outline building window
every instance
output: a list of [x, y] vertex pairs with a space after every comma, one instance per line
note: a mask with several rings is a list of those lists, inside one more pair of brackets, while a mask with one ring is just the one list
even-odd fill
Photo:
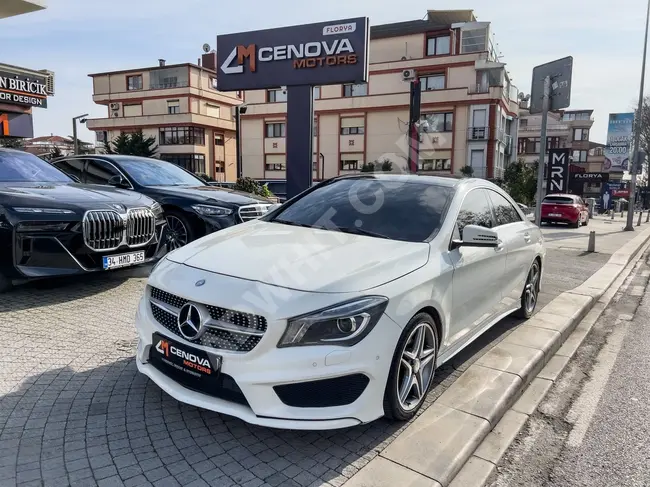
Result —
[[285, 171], [286, 169], [286, 163], [267, 163], [269, 162], [265, 163], [265, 170], [268, 171]]
[[572, 153], [572, 162], [587, 162], [587, 157], [588, 151], [586, 150], [574, 150]]
[[573, 130], [573, 140], [576, 141], [588, 141], [589, 139], [589, 129], [583, 128], [577, 128]]
[[419, 78], [421, 85], [421, 91], [441, 90], [445, 88], [445, 79], [446, 77], [444, 73], [439, 74], [424, 76]]
[[215, 145], [218, 146], [224, 146], [224, 136], [220, 134], [215, 134]]
[[343, 96], [346, 97], [367, 96], [368, 92], [368, 87], [367, 83], [361, 83], [359, 84], [347, 84], [343, 85]]
[[209, 85], [210, 88], [214, 90], [217, 90], [217, 78], [215, 77], [210, 77], [209, 80], [210, 80]]
[[276, 122], [272, 123], [266, 123], [266, 138], [280, 138], [286, 136], [286, 124], [283, 122]]
[[561, 147], [561, 137], [547, 137], [546, 142], [547, 140], [547, 150], [556, 149]]
[[224, 173], [225, 171], [225, 165], [224, 161], [215, 161], [215, 173]]
[[133, 76], [128, 76], [126, 77], [127, 85], [127, 89], [128, 91], [137, 90], [142, 90], [143, 88], [143, 84], [142, 75], [135, 75]]
[[541, 145], [541, 139], [539, 138], [527, 138], [525, 144], [525, 148], [524, 152], [527, 154], [538, 154], [540, 153]]
[[360, 127], [341, 127], [341, 135], [360, 135], [364, 134], [364, 127], [362, 126]]
[[287, 91], [282, 89], [268, 89], [267, 92], [267, 102], [271, 103], [278, 102], [287, 102]]
[[195, 127], [165, 127], [160, 129], [159, 138], [159, 145], [181, 145], [185, 144], [194, 145], [205, 145], [205, 131], [203, 128]]
[[591, 114], [588, 112], [574, 112], [570, 113], [564, 113], [562, 117], [563, 122], [564, 121], [587, 120], [591, 120]]
[[167, 102], [167, 106], [168, 114], [179, 114], [180, 112], [180, 104], [179, 100], [168, 100]]
[[423, 159], [418, 162], [418, 170], [425, 171], [447, 171], [451, 169], [451, 159]]
[[205, 155], [201, 154], [160, 154], [160, 159], [170, 162], [186, 169], [187, 170], [196, 174], [206, 174]]
[[340, 169], [343, 170], [359, 170], [359, 160], [341, 159], [340, 164]]
[[221, 118], [220, 115], [220, 106], [209, 103], [206, 103], [206, 116], [212, 117], [215, 118]]
[[424, 132], [451, 132], [453, 127], [453, 112], [448, 112], [444, 113], [439, 113], [423, 114], [420, 119], [427, 122], [428, 127], [424, 126]]
[[321, 98], [321, 87], [319, 86], [314, 86], [313, 89], [313, 99], [316, 100]]
[[451, 44], [449, 35], [444, 36], [432, 37], [427, 39], [427, 56], [448, 55], [450, 54], [450, 48]]

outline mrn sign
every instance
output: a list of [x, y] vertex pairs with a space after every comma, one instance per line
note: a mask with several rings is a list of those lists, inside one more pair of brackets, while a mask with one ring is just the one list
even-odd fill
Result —
[[569, 184], [569, 149], [551, 149], [548, 156], [549, 164], [548, 162], [546, 194], [561, 193], [567, 193]]

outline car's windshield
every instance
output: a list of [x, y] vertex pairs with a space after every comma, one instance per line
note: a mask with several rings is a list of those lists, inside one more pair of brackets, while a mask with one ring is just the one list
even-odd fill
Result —
[[36, 156], [26, 152], [10, 151], [0, 151], [0, 182], [66, 183], [73, 182], [71, 178], [45, 161]]
[[574, 201], [571, 197], [551, 196], [547, 196], [543, 199], [542, 203], [557, 204], [562, 204], [569, 205], [574, 203]]
[[414, 181], [391, 181], [372, 178], [342, 179], [323, 186], [307, 194], [273, 217], [271, 221], [293, 225], [327, 229], [411, 242], [421, 242], [426, 240], [440, 229], [449, 202], [454, 192], [451, 187]]
[[125, 172], [141, 186], [200, 186], [207, 184], [198, 178], [187, 172], [178, 166], [165, 161], [154, 159], [139, 159], [121, 158], [117, 161]]

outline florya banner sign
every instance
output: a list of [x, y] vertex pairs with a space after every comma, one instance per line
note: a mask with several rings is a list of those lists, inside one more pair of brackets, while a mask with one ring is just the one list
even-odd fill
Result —
[[623, 172], [629, 170], [630, 150], [634, 121], [634, 113], [614, 113], [609, 115], [609, 122], [606, 146], [604, 152], [605, 159], [604, 161], [603, 170], [607, 172]]
[[569, 184], [569, 157], [570, 149], [550, 149], [548, 155], [547, 179], [546, 194], [561, 193], [567, 193]]

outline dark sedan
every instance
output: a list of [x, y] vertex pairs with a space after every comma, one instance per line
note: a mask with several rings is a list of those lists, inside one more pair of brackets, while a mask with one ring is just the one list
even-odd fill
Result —
[[16, 279], [81, 274], [92, 271], [106, 270], [151, 262], [166, 254], [166, 227], [161, 206], [150, 198], [138, 193], [110, 187], [80, 184], [38, 157], [24, 152], [0, 148], [0, 292], [8, 289]]
[[148, 196], [162, 205], [169, 229], [168, 244], [171, 251], [205, 235], [261, 216], [267, 212], [272, 202], [264, 198], [226, 188], [210, 185], [184, 169], [178, 166], [163, 160], [121, 155], [88, 155], [61, 158], [51, 163], [56, 167], [85, 183], [110, 185], [120, 188], [136, 191]]

